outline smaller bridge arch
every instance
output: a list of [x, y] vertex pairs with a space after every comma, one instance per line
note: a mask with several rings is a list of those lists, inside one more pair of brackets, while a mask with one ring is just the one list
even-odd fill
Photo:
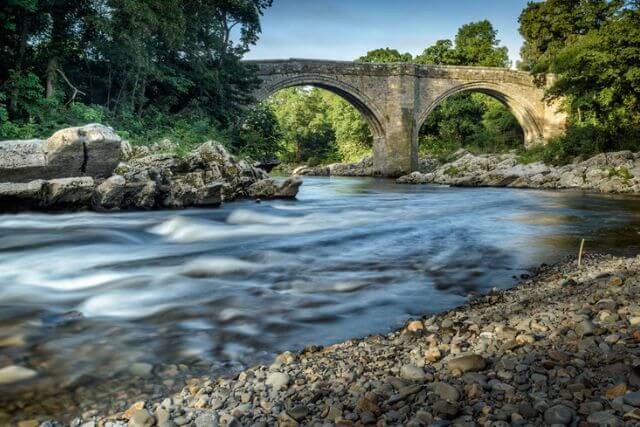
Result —
[[259, 101], [266, 99], [280, 90], [295, 87], [311, 86], [326, 90], [335, 94], [344, 99], [360, 112], [367, 122], [374, 138], [374, 142], [383, 138], [385, 133], [383, 122], [383, 115], [376, 107], [374, 103], [367, 95], [362, 93], [355, 87], [345, 82], [332, 77], [309, 73], [268, 80], [264, 81], [260, 89], [255, 95], [256, 99]]
[[456, 84], [435, 97], [423, 110], [419, 115], [417, 125], [418, 132], [420, 130], [431, 113], [445, 100], [455, 95], [462, 93], [481, 93], [489, 96], [497, 100], [507, 107], [517, 120], [524, 133], [524, 141], [525, 147], [530, 147], [544, 140], [544, 132], [543, 128], [539, 122], [535, 109], [528, 101], [513, 93], [503, 85], [497, 83], [484, 81], [475, 81], [466, 83]]

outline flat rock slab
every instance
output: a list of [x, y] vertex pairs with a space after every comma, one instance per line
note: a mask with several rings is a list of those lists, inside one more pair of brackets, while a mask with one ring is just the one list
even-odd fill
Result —
[[0, 141], [0, 182], [27, 182], [38, 179], [50, 179], [86, 176], [97, 178], [105, 178], [111, 176], [120, 161], [122, 153], [120, 137], [110, 128], [99, 124], [90, 124], [85, 126], [63, 129], [57, 132], [45, 141], [39, 140], [20, 140]]
[[0, 181], [7, 182], [26, 182], [40, 178], [46, 166], [46, 156], [43, 145], [43, 141], [35, 139], [31, 140], [12, 140], [0, 142]]

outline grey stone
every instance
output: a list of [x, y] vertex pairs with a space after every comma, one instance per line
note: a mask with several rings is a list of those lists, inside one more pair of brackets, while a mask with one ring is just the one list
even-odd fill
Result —
[[419, 367], [412, 364], [407, 364], [402, 366], [400, 372], [400, 376], [404, 379], [412, 381], [425, 381], [427, 378], [427, 376], [423, 369]]
[[285, 373], [277, 372], [273, 372], [267, 376], [266, 381], [266, 385], [270, 386], [277, 390], [287, 387], [289, 383], [290, 379], [289, 375]]
[[581, 336], [586, 336], [593, 335], [594, 332], [596, 327], [595, 326], [590, 320], [584, 320], [582, 321], [576, 325], [576, 332]]
[[21, 366], [14, 365], [10, 365], [0, 369], [0, 385], [7, 384], [15, 383], [26, 380], [31, 379], [37, 376], [37, 372], [31, 369], [26, 368]]
[[161, 425], [166, 423], [170, 421], [170, 414], [168, 410], [161, 406], [160, 406], [155, 410], [155, 414], [158, 425]]
[[544, 414], [544, 419], [547, 424], [552, 425], [554, 424], [567, 425], [573, 420], [574, 416], [574, 411], [571, 409], [563, 405], [556, 405], [547, 409]]
[[295, 198], [298, 192], [299, 188], [302, 184], [302, 181], [299, 177], [296, 176], [285, 179], [281, 184], [272, 179], [266, 179], [258, 181], [251, 185], [248, 190], [249, 195], [254, 198], [265, 199], [272, 199], [281, 198], [286, 199]]
[[196, 418], [194, 422], [196, 427], [218, 427], [219, 423], [217, 418], [218, 417], [212, 414], [206, 413], [200, 415]]
[[601, 411], [590, 414], [587, 418], [587, 422], [593, 425], [596, 425], [600, 427], [614, 427], [621, 426], [622, 424], [621, 420], [613, 414], [609, 412], [605, 411]]
[[52, 177], [89, 176], [96, 178], [101, 178], [110, 176], [118, 165], [122, 156], [121, 139], [112, 129], [100, 124], [93, 123], [84, 126], [63, 129], [53, 134], [44, 144], [44, 149], [47, 154], [47, 165]]
[[446, 363], [447, 368], [451, 370], [458, 370], [463, 373], [469, 372], [473, 372], [483, 370], [486, 366], [486, 362], [482, 356], [475, 354], [467, 355], [448, 360]]
[[36, 180], [26, 183], [0, 183], [0, 209], [5, 212], [10, 211], [15, 211], [35, 209], [39, 208], [42, 203], [45, 180]]
[[155, 420], [151, 413], [145, 409], [140, 409], [134, 413], [130, 420], [128, 425], [131, 427], [150, 427], [155, 424]]
[[432, 388], [433, 392], [437, 394], [440, 398], [450, 402], [455, 402], [459, 400], [460, 394], [458, 390], [453, 386], [446, 383], [440, 382], [436, 382], [432, 384]]
[[74, 177], [72, 178], [63, 178], [46, 181], [44, 185], [42, 206], [49, 209], [72, 209], [90, 207], [94, 189], [94, 180], [90, 177]]
[[457, 404], [452, 403], [445, 400], [438, 400], [432, 405], [432, 410], [435, 415], [445, 419], [451, 419], [455, 417], [459, 412], [459, 408]]
[[130, 366], [129, 371], [132, 375], [140, 377], [147, 377], [151, 376], [152, 368], [153, 370], [153, 365], [147, 363], [137, 362], [138, 363], [134, 363]]
[[640, 407], [640, 392], [631, 392], [633, 393], [628, 393], [623, 396], [623, 399], [626, 404], [636, 407]]

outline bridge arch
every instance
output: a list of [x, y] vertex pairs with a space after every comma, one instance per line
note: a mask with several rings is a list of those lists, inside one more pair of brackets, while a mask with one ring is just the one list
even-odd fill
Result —
[[447, 90], [436, 97], [421, 113], [418, 118], [417, 125], [417, 131], [419, 132], [430, 114], [445, 100], [456, 94], [467, 92], [473, 92], [482, 93], [491, 97], [497, 100], [507, 107], [517, 120], [523, 130], [525, 147], [530, 147], [544, 139], [543, 128], [536, 118], [537, 116], [534, 107], [501, 85], [491, 82], [476, 81], [457, 85]]
[[374, 146], [379, 142], [384, 140], [385, 130], [382, 119], [383, 115], [377, 108], [372, 100], [356, 88], [340, 80], [318, 74], [302, 74], [284, 78], [280, 78], [272, 81], [264, 81], [260, 89], [256, 94], [256, 99], [260, 102], [280, 90], [293, 87], [310, 86], [326, 90], [340, 96], [360, 112], [368, 124], [372, 134]]

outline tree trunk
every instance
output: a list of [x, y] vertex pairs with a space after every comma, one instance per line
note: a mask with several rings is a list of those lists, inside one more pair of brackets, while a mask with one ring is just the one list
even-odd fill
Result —
[[58, 61], [57, 57], [51, 57], [49, 60], [46, 71], [46, 98], [50, 98], [55, 94], [57, 77]]
[[52, 97], [55, 93], [57, 86], [57, 77], [58, 70], [63, 60], [65, 54], [64, 50], [67, 27], [67, 17], [69, 5], [64, 2], [58, 2], [56, 1], [52, 3], [50, 15], [52, 20], [51, 37], [47, 51], [50, 56], [48, 62], [46, 72], [46, 98]]

